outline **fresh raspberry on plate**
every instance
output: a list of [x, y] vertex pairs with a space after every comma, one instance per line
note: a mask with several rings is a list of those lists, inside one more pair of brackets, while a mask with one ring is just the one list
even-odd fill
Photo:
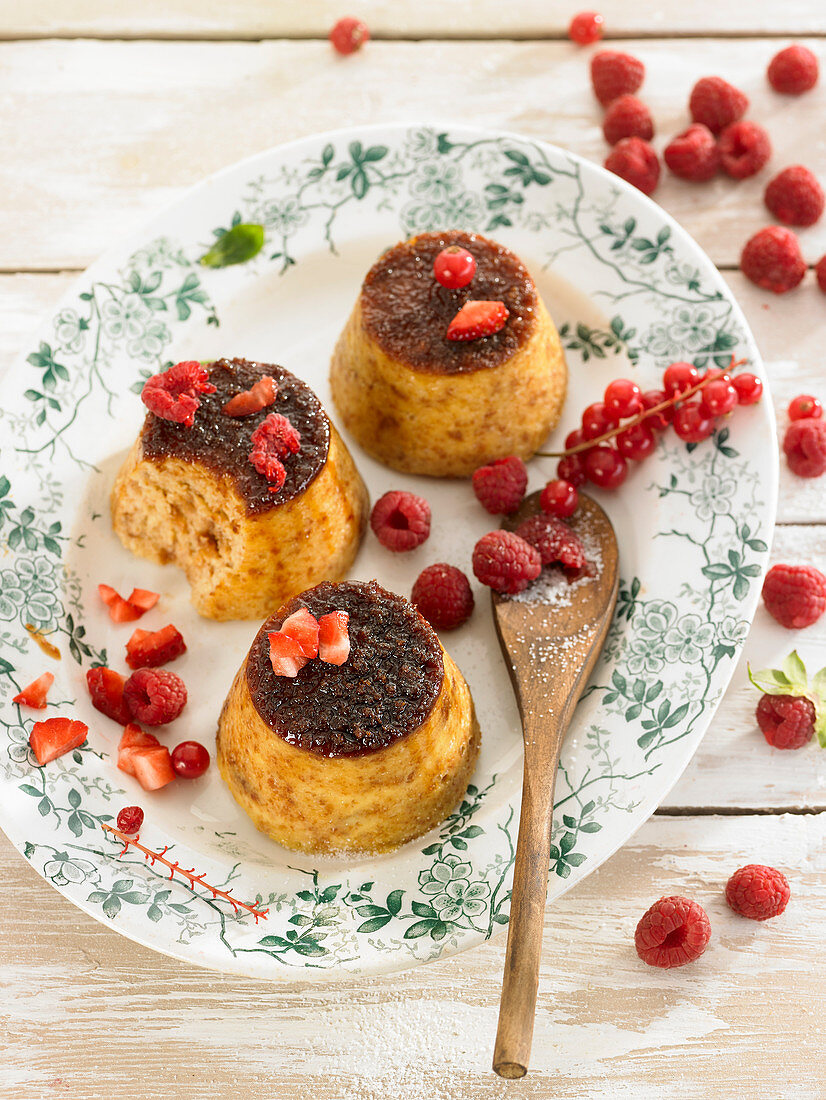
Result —
[[543, 566], [558, 562], [567, 570], [578, 571], [584, 568], [586, 562], [584, 550], [579, 536], [561, 519], [543, 512], [524, 520], [516, 529], [516, 534], [538, 550]]
[[132, 715], [124, 699], [125, 678], [115, 671], [105, 667], [96, 667], [87, 670], [86, 675], [87, 685], [93, 706], [103, 714], [122, 725], [128, 725], [131, 721]]
[[370, 518], [371, 528], [382, 545], [394, 552], [406, 552], [415, 549], [426, 541], [430, 534], [431, 512], [428, 502], [423, 498], [406, 491], [389, 491], [380, 498], [373, 507]]
[[138, 721], [150, 726], [162, 725], [170, 722], [179, 716], [187, 701], [187, 692], [183, 681], [175, 674], [164, 669], [142, 668], [134, 672], [124, 684], [124, 699], [133, 717]]
[[159, 630], [152, 632], [137, 628], [126, 643], [126, 664], [133, 669], [161, 666], [176, 659], [184, 653], [187, 648], [182, 635], [171, 623]]
[[733, 178], [738, 180], [750, 177], [760, 171], [770, 159], [772, 151], [770, 139], [765, 129], [757, 124], [748, 120], [742, 120], [727, 126], [720, 135], [718, 145], [721, 166], [724, 172]]
[[607, 106], [612, 101], [622, 95], [635, 93], [643, 83], [645, 68], [643, 63], [627, 53], [610, 50], [603, 50], [592, 56], [590, 68], [592, 84], [596, 97], [603, 106]]
[[474, 574], [480, 582], [500, 593], [514, 595], [524, 590], [530, 582], [538, 576], [541, 570], [541, 558], [539, 552], [522, 538], [511, 532], [501, 530], [488, 533], [478, 540], [473, 550], [472, 565]]
[[639, 921], [635, 933], [635, 944], [638, 955], [647, 964], [662, 968], [670, 968], [684, 965], [697, 959], [703, 954], [709, 942], [711, 931], [708, 917], [703, 909], [697, 902], [681, 896], [662, 897], [650, 907]]
[[693, 122], [703, 124], [715, 135], [721, 133], [726, 127], [742, 118], [749, 106], [749, 101], [744, 93], [720, 77], [714, 76], [701, 78], [694, 86], [690, 95], [689, 108]]
[[768, 611], [780, 624], [788, 629], [802, 629], [815, 623], [826, 609], [826, 576], [814, 566], [779, 564], [772, 567], [766, 575], [762, 589], [763, 600]]
[[773, 89], [779, 93], [791, 95], [800, 95], [814, 87], [818, 80], [819, 70], [818, 60], [814, 53], [806, 47], [798, 44], [794, 44], [780, 51], [772, 58], [767, 71], [768, 80]]
[[425, 619], [436, 629], [449, 630], [459, 628], [470, 616], [474, 607], [474, 598], [468, 578], [460, 569], [446, 563], [436, 563], [423, 570], [415, 581], [411, 594], [411, 601]]
[[47, 671], [30, 683], [11, 699], [13, 703], [24, 705], [33, 709], [46, 709], [48, 692], [54, 681], [54, 675]]
[[475, 495], [486, 510], [492, 514], [508, 514], [516, 511], [523, 500], [528, 480], [527, 469], [523, 460], [517, 456], [511, 455], [494, 461], [477, 469], [472, 476], [472, 484]]
[[609, 145], [614, 145], [622, 139], [633, 136], [649, 141], [654, 137], [654, 126], [649, 107], [631, 93], [619, 97], [611, 102], [606, 112], [603, 123], [603, 133]]
[[806, 478], [818, 477], [826, 473], [826, 423], [822, 418], [811, 417], [793, 421], [786, 429], [783, 441], [783, 450], [790, 469], [798, 476]]
[[717, 175], [720, 165], [720, 156], [715, 137], [705, 125], [697, 123], [691, 126], [673, 139], [666, 147], [663, 154], [666, 165], [678, 177], [694, 182], [705, 182]]
[[824, 192], [817, 179], [808, 169], [801, 165], [794, 165], [783, 170], [768, 183], [764, 195], [764, 200], [768, 209], [777, 219], [785, 224], [806, 227], [815, 224], [822, 215], [824, 207]]
[[336, 665], [343, 665], [349, 656], [351, 646], [349, 634], [349, 613], [342, 610], [336, 610], [322, 616], [319, 620], [319, 658], [324, 662]]
[[730, 877], [725, 890], [726, 901], [732, 910], [742, 916], [759, 921], [763, 921], [782, 914], [788, 903], [790, 895], [790, 887], [787, 879], [779, 870], [765, 865], [749, 864], [739, 869]]
[[638, 137], [628, 137], [618, 142], [604, 162], [604, 167], [636, 187], [648, 196], [656, 189], [660, 176], [660, 164], [656, 152], [650, 144]]
[[786, 293], [801, 282], [806, 272], [806, 264], [802, 255], [798, 238], [791, 230], [777, 226], [770, 226], [758, 231], [748, 240], [741, 253], [740, 268], [744, 275], [757, 285], [778, 294]]
[[129, 806], [121, 809], [117, 815], [116, 824], [117, 828], [122, 832], [128, 835], [138, 834], [144, 819], [144, 812], [139, 806]]
[[769, 745], [784, 750], [796, 750], [807, 744], [813, 736], [816, 718], [816, 709], [810, 700], [802, 696], [763, 694], [756, 709], [756, 717], [758, 725]]

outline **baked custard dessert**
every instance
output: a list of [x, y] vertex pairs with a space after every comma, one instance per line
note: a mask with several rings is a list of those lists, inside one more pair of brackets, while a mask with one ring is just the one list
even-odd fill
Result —
[[[558, 334], [529, 273], [512, 251], [480, 235], [452, 231], [419, 235], [388, 250], [368, 272], [359, 297], [333, 353], [330, 376], [333, 399], [344, 426], [371, 456], [402, 472], [440, 476], [470, 476], [478, 466], [511, 453], [529, 459], [559, 419], [567, 388], [567, 368]], [[446, 250], [449, 257], [462, 249], [471, 254], [466, 282], [448, 277], [444, 286], [434, 273], [434, 264]]]
[[322, 583], [290, 601], [261, 627], [225, 701], [217, 730], [218, 768], [234, 797], [259, 829], [286, 847], [310, 853], [375, 853], [389, 851], [430, 830], [447, 816], [464, 794], [478, 756], [480, 733], [468, 685], [430, 626], [409, 602], [375, 583]]
[[117, 477], [111, 495], [112, 525], [124, 545], [139, 556], [161, 563], [175, 562], [183, 569], [191, 585], [191, 601], [200, 615], [217, 620], [263, 618], [301, 590], [324, 579], [337, 580], [346, 574], [354, 559], [368, 518], [368, 493], [345, 445], [311, 389], [283, 367], [237, 359], [221, 359], [206, 367], [196, 362], [180, 363], [148, 381], [141, 396], [150, 409], [138, 438]]

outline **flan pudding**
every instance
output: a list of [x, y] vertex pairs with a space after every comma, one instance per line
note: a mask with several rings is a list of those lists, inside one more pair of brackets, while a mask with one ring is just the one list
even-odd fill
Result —
[[[364, 854], [390, 851], [432, 829], [449, 814], [464, 794], [478, 756], [481, 735], [468, 685], [430, 626], [407, 600], [384, 589], [376, 582], [322, 583], [290, 601], [261, 627], [233, 683], [220, 716], [217, 738], [217, 758], [220, 772], [234, 797], [259, 829], [285, 847], [315, 854]], [[302, 608], [318, 619], [335, 611], [347, 614], [350, 652], [342, 664], [331, 664], [318, 657], [307, 661], [294, 676], [275, 675], [269, 637]]]
[[[398, 471], [436, 476], [470, 476], [477, 467], [512, 453], [528, 460], [559, 420], [567, 388], [567, 368], [558, 333], [527, 269], [513, 252], [484, 236], [454, 231], [418, 235], [389, 249], [369, 270], [354, 308], [333, 352], [330, 374], [332, 395], [341, 423], [368, 454]], [[503, 302], [509, 315], [499, 331], [477, 339], [448, 339], [448, 326], [467, 301]], [[433, 262], [442, 250], [454, 247], [467, 249], [475, 259], [475, 272], [468, 286], [448, 290], [434, 278]]]

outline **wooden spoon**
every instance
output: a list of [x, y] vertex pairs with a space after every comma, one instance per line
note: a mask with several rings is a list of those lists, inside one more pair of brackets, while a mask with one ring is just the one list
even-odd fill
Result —
[[[618, 591], [618, 550], [614, 531], [606, 514], [593, 500], [580, 492], [580, 506], [569, 524], [581, 535], [597, 575], [568, 585], [557, 566], [548, 585], [548, 569], [518, 598], [493, 593], [494, 619], [519, 706], [523, 726], [524, 754], [523, 790], [503, 983], [493, 1068], [502, 1078], [521, 1078], [527, 1072], [533, 1032], [549, 867], [554, 788], [562, 741], [576, 705], [600, 653], [613, 615]], [[502, 522], [510, 530], [539, 511], [538, 492], [527, 497], [518, 513]]]

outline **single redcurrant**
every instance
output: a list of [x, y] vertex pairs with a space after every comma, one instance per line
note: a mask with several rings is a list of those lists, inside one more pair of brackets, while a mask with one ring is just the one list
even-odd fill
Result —
[[633, 416], [642, 409], [641, 394], [640, 387], [631, 380], [623, 379], [616, 379], [607, 386], [604, 396], [604, 404], [607, 414], [619, 419]]
[[144, 817], [144, 812], [140, 806], [129, 806], [121, 809], [117, 815], [116, 824], [117, 828], [122, 832], [129, 835], [138, 833], [143, 823]]
[[560, 479], [549, 481], [541, 492], [540, 499], [540, 505], [543, 511], [560, 518], [569, 518], [575, 511], [579, 502], [577, 487], [570, 482]]
[[175, 747], [171, 754], [171, 761], [173, 769], [178, 776], [187, 779], [194, 779], [204, 774], [210, 765], [210, 756], [208, 750], [200, 743], [196, 741], [184, 741]]
[[349, 55], [360, 49], [370, 38], [370, 32], [366, 25], [360, 20], [353, 17], [343, 17], [336, 22], [329, 33], [329, 40], [336, 52], [343, 55]]
[[652, 430], [644, 421], [622, 431], [616, 437], [616, 445], [619, 452], [626, 459], [641, 460], [649, 456], [654, 450], [656, 446], [655, 438]]
[[626, 479], [628, 468], [625, 460], [614, 447], [606, 444], [601, 444], [588, 451], [585, 460], [585, 469], [588, 479], [601, 488], [609, 490], [617, 489]]
[[732, 383], [721, 377], [713, 379], [705, 385], [699, 393], [702, 408], [709, 417], [723, 416], [731, 412], [738, 402], [737, 392]]
[[673, 422], [674, 429], [679, 438], [686, 442], [695, 443], [700, 442], [710, 436], [713, 430], [713, 420], [702, 407], [699, 401], [689, 401], [682, 405], [676, 410]]
[[567, 481], [576, 487], [583, 485], [587, 479], [584, 464], [583, 454], [574, 454], [562, 457], [557, 464], [557, 474], [559, 479]]
[[[658, 431], [665, 430], [673, 419], [674, 408], [672, 404], [646, 417], [643, 422], [653, 430]], [[643, 409], [652, 409], [669, 400], [665, 392], [661, 390], [650, 390], [642, 394], [641, 398]]]
[[565, 444], [565, 450], [569, 450], [574, 448], [585, 442], [585, 437], [580, 429], [575, 429], [566, 435]]
[[763, 383], [758, 377], [750, 373], [742, 373], [732, 378], [732, 383], [737, 393], [739, 405], [746, 406], [758, 403], [762, 397]]
[[618, 426], [618, 419], [607, 410], [603, 402], [596, 402], [586, 407], [582, 415], [582, 434], [585, 440], [595, 439]]
[[673, 397], [685, 392], [698, 383], [700, 377], [698, 371], [692, 364], [685, 362], [672, 363], [666, 370], [663, 379], [663, 386], [667, 397]]
[[448, 289], [458, 289], [467, 286], [472, 280], [476, 271], [476, 261], [472, 253], [465, 249], [454, 245], [440, 251], [436, 257], [433, 266], [434, 276], [441, 285]]
[[574, 43], [581, 45], [589, 45], [601, 39], [603, 31], [604, 17], [599, 13], [592, 11], [583, 11], [574, 16], [570, 22], [568, 31], [569, 37]]
[[818, 398], [812, 395], [799, 395], [790, 402], [788, 409], [788, 418], [793, 421], [801, 419], [814, 419], [821, 418], [823, 413], [822, 405]]

